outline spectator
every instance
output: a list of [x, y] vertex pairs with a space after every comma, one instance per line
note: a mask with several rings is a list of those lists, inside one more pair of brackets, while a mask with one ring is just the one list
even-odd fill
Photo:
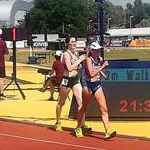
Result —
[[45, 92], [49, 85], [50, 87], [50, 96], [48, 100], [54, 100], [54, 93], [55, 87], [59, 87], [63, 77], [64, 68], [62, 63], [61, 61], [62, 51], [59, 50], [58, 49], [54, 55], [55, 59], [56, 59], [53, 63], [52, 69], [47, 76], [47, 78], [45, 82], [45, 83], [41, 89], [38, 90], [41, 92]]
[[2, 29], [0, 29], [0, 97], [4, 97], [4, 85], [5, 71], [5, 59], [4, 55], [7, 54], [8, 54], [8, 50], [6, 44], [6, 42], [1, 38], [2, 34]]

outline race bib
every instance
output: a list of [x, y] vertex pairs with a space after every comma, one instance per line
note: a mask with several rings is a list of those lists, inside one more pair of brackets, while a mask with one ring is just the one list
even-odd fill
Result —
[[68, 79], [64, 79], [63, 77], [62, 84], [63, 85], [67, 86], [68, 84]]

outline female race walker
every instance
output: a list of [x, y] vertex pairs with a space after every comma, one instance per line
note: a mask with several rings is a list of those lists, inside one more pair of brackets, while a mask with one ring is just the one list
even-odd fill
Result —
[[91, 94], [93, 94], [97, 102], [98, 106], [101, 111], [102, 115], [102, 119], [106, 133], [105, 135], [105, 139], [108, 139], [116, 136], [116, 131], [111, 131], [109, 125], [109, 119], [107, 107], [105, 97], [102, 89], [101, 82], [101, 78], [102, 76], [106, 78], [106, 76], [102, 71], [107, 65], [108, 67], [108, 61], [104, 61], [102, 64], [102, 59], [100, 56], [100, 50], [102, 47], [96, 42], [92, 42], [90, 45], [90, 49], [88, 57], [86, 58], [85, 71], [85, 81], [83, 87], [83, 100], [82, 107], [79, 112], [79, 121], [78, 128], [81, 128], [82, 126], [82, 121], [84, 117], [85, 112], [87, 108], [91, 98]]
[[[85, 61], [86, 56], [84, 55], [79, 56], [77, 52], [75, 51], [76, 45], [76, 41], [78, 40], [74, 37], [71, 36], [67, 37], [65, 43], [66, 41], [66, 46], [67, 50], [66, 51], [63, 55], [62, 58], [62, 62], [64, 66], [64, 72], [62, 81], [60, 89], [60, 100], [57, 105], [56, 108], [56, 120], [55, 129], [57, 132], [61, 132], [62, 131], [62, 127], [61, 124], [60, 119], [62, 108], [64, 105], [68, 95], [71, 89], [72, 89], [74, 95], [77, 101], [78, 105], [78, 110], [80, 110], [82, 106], [82, 87], [79, 78], [78, 73], [78, 69], [81, 68], [81, 64], [80, 64], [84, 59]], [[75, 133], [77, 137], [83, 137], [83, 135], [79, 135], [76, 129], [75, 128]]]

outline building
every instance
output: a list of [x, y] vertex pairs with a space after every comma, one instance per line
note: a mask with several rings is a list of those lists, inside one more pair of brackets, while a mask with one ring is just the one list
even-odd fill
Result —
[[150, 27], [146, 27], [142, 28], [135, 28], [119, 29], [110, 29], [106, 32], [109, 33], [111, 38], [116, 38], [121, 39], [125, 38], [123, 39], [131, 39], [146, 38], [150, 38]]
[[105, 39], [109, 39], [110, 43], [109, 42], [110, 46], [119, 47], [129, 47], [127, 46], [132, 47], [150, 47], [150, 27], [146, 27], [142, 28], [135, 28], [119, 29], [110, 29], [106, 32], [109, 34], [108, 38]]

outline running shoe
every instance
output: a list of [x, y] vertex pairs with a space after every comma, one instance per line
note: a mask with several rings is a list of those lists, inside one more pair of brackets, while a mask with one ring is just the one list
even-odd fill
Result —
[[0, 100], [5, 100], [6, 96], [4, 94], [0, 94]]
[[78, 127], [75, 129], [75, 134], [77, 138], [83, 138], [84, 136], [82, 132], [82, 128]]
[[47, 90], [43, 87], [38, 90], [39, 92], [43, 92], [43, 93]]
[[106, 139], [110, 139], [116, 136], [117, 132], [116, 134], [116, 131], [107, 131], [105, 135], [105, 139], [108, 140]]
[[0, 100], [6, 100], [4, 98], [0, 97]]
[[53, 97], [51, 97], [47, 100], [51, 101], [54, 101]]
[[3, 94], [0, 94], [0, 97], [7, 97]]
[[62, 128], [61, 123], [56, 123], [54, 127], [55, 127], [56, 132], [62, 132]]
[[82, 132], [85, 133], [92, 131], [92, 128], [87, 126], [88, 125], [84, 125], [83, 127], [82, 125]]

